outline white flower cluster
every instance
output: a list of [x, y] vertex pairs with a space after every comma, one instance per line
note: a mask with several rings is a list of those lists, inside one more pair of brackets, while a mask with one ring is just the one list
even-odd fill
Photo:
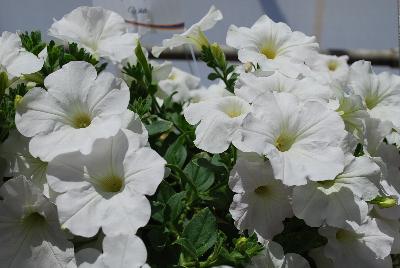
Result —
[[390, 254], [399, 254], [400, 207], [395, 204], [400, 195], [400, 156], [398, 152], [400, 124], [400, 77], [388, 73], [374, 74], [369, 62], [360, 61], [348, 66], [346, 57], [327, 56], [317, 53], [318, 46], [314, 38], [292, 30], [285, 23], [276, 23], [263, 15], [251, 28], [230, 26], [226, 39], [229, 46], [238, 49], [239, 60], [244, 64], [244, 68], [236, 68], [240, 73], [233, 95], [219, 95], [190, 104], [184, 111], [185, 119], [196, 128], [195, 145], [200, 149], [212, 153], [224, 153], [232, 143], [239, 151], [237, 161], [230, 178], [229, 185], [235, 194], [230, 208], [230, 212], [238, 229], [244, 231], [255, 232], [266, 247], [264, 254], [253, 259], [252, 267], [309, 267], [307, 261], [297, 254], [283, 256], [282, 250], [272, 239], [284, 229], [283, 221], [293, 216], [303, 220], [308, 226], [320, 228], [319, 233], [329, 241], [321, 250], [315, 250], [311, 254], [320, 267], [391, 267]]
[[[147, 255], [145, 245], [135, 234], [138, 229], [148, 223], [151, 213], [151, 207], [146, 195], [153, 195], [164, 176], [166, 161], [147, 145], [147, 131], [137, 115], [127, 109], [130, 93], [126, 83], [112, 74], [104, 71], [99, 74], [91, 64], [81, 61], [72, 61], [44, 78], [44, 88], [37, 87], [30, 89], [16, 106], [15, 122], [17, 130], [10, 132], [8, 139], [1, 145], [0, 154], [6, 161], [6, 177], [19, 176], [4, 183], [0, 191], [0, 231], [3, 248], [0, 253], [0, 267], [141, 267], [145, 266]], [[66, 41], [73, 41], [98, 56], [119, 62], [133, 55], [138, 35], [128, 33], [122, 17], [115, 13], [99, 8], [80, 7], [51, 26], [49, 34]], [[18, 35], [4, 32], [0, 40], [0, 45], [1, 60], [1, 67], [13, 76], [32, 73], [42, 69], [43, 61], [22, 49]], [[101, 231], [105, 235], [102, 253], [93, 248], [81, 249], [75, 258], [73, 245], [67, 240], [68, 236], [65, 229], [75, 236], [92, 237]]]
[[[284, 231], [284, 219], [295, 217], [302, 220], [326, 239], [326, 244], [307, 253], [318, 267], [384, 268], [393, 266], [390, 254], [400, 254], [400, 206], [396, 203], [400, 196], [400, 77], [389, 73], [374, 74], [370, 62], [358, 61], [349, 66], [346, 57], [321, 55], [314, 38], [290, 29], [286, 24], [274, 22], [264, 14], [251, 28], [230, 26], [225, 42], [238, 50], [238, 56], [243, 65], [234, 69], [238, 76], [233, 92], [221, 81], [207, 88], [200, 87], [200, 79], [173, 67], [170, 63], [152, 63], [151, 73], [156, 84], [159, 103], [170, 98], [183, 107], [183, 116], [189, 124], [195, 126], [195, 147], [212, 154], [223, 153], [233, 146], [237, 149], [236, 163], [230, 173], [229, 187], [234, 194], [229, 211], [239, 232], [255, 233], [265, 249], [246, 267], [311, 267], [302, 255], [285, 252], [275, 238]], [[166, 162], [149, 144], [148, 132], [137, 114], [128, 109], [131, 93], [128, 85], [135, 80], [121, 72], [123, 79], [105, 71], [98, 72], [93, 65], [85, 61], [70, 61], [44, 78], [42, 87], [32, 87], [16, 104], [15, 126], [4, 143], [0, 144], [0, 177], [11, 178], [0, 187], [0, 267], [63, 267], [74, 268], [148, 267], [146, 246], [136, 232], [150, 221], [152, 207], [147, 197], [153, 195], [166, 174]], [[129, 32], [123, 18], [115, 13], [98, 7], [79, 7], [52, 25], [49, 34], [65, 42], [73, 42], [99, 59], [108, 60], [122, 68], [126, 64], [134, 65], [140, 60], [134, 52], [140, 36]], [[45, 64], [45, 51], [38, 56], [25, 50], [18, 34], [4, 32], [0, 38], [0, 73], [5, 73], [15, 81], [24, 80], [26, 75], [38, 72]], [[190, 44], [202, 49], [210, 45], [203, 32], [213, 27], [222, 17], [222, 13], [213, 6], [206, 16], [183, 33], [166, 40], [160, 47], [153, 47], [152, 52], [156, 57], [165, 49]], [[73, 248], [72, 238], [98, 237], [102, 245]]]

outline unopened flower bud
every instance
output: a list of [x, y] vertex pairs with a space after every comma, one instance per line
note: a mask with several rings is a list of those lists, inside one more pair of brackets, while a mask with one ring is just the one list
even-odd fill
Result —
[[14, 101], [14, 106], [17, 107], [21, 101], [23, 97], [20, 95], [16, 95]]
[[251, 62], [247, 62], [243, 64], [244, 70], [247, 74], [248, 73], [252, 71], [253, 69], [253, 64]]
[[397, 198], [390, 196], [379, 196], [374, 199], [368, 202], [371, 204], [375, 204], [379, 206], [381, 208], [389, 208], [397, 205], [398, 203], [398, 202]]
[[225, 55], [221, 48], [217, 43], [213, 43], [210, 47], [211, 51], [212, 54], [219, 66], [225, 66], [226, 64], [226, 60]]

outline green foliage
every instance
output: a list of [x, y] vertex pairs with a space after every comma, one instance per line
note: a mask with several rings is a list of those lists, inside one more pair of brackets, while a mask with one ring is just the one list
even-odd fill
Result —
[[22, 46], [28, 51], [36, 55], [37, 55], [46, 47], [46, 43], [42, 41], [41, 34], [42, 33], [38, 31], [34, 31], [30, 33], [26, 32], [22, 33], [19, 35], [21, 40]]
[[224, 82], [228, 91], [233, 92], [235, 83], [239, 75], [235, 71], [235, 65], [228, 65], [226, 60], [225, 55], [222, 50], [218, 44], [214, 43], [214, 44], [207, 46], [203, 46], [202, 49], [200, 59], [206, 63], [209, 67], [213, 69], [213, 72], [208, 75], [208, 79], [213, 81], [219, 78]]

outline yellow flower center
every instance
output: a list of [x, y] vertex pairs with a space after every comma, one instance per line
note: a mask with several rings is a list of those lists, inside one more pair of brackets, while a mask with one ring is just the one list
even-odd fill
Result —
[[269, 194], [270, 190], [268, 187], [269, 186], [264, 185], [262, 186], [257, 187], [254, 191], [257, 195], [262, 196], [267, 196]]
[[336, 239], [342, 242], [348, 242], [356, 239], [360, 236], [359, 235], [355, 233], [344, 229], [340, 229], [336, 234]]
[[366, 107], [371, 110], [372, 109], [379, 103], [379, 98], [374, 96], [366, 96], [365, 101]]
[[111, 176], [103, 178], [100, 182], [100, 188], [105, 192], [111, 192], [115, 193], [120, 191], [123, 185], [123, 181], [121, 177], [114, 175]]
[[261, 53], [269, 59], [274, 59], [277, 55], [277, 53], [275, 49], [271, 47], [267, 46], [268, 47], [264, 47], [261, 49]]
[[325, 188], [329, 188], [331, 187], [335, 184], [335, 180], [327, 180], [323, 181], [319, 181], [318, 184]]
[[75, 128], [84, 128], [88, 127], [91, 123], [91, 118], [88, 114], [84, 113], [79, 113], [75, 115], [72, 120], [72, 126]]
[[289, 150], [293, 144], [294, 143], [294, 139], [288, 135], [282, 134], [276, 139], [275, 144], [275, 146], [279, 151], [284, 152]]
[[41, 225], [45, 223], [46, 221], [46, 220], [42, 215], [37, 212], [33, 212], [22, 219], [22, 223], [25, 225], [31, 226], [34, 225]]
[[338, 67], [338, 62], [334, 60], [330, 60], [327, 65], [330, 72], [331, 70], [332, 72], [335, 71]]

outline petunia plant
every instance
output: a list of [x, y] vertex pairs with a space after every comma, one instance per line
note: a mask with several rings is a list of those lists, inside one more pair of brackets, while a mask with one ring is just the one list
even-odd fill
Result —
[[289, 25], [273, 21], [264, 14], [251, 28], [230, 26], [227, 33], [226, 44], [238, 50], [239, 65], [228, 62], [221, 45], [209, 40], [205, 33], [224, 17], [214, 5], [203, 18], [183, 33], [174, 35], [151, 49], [152, 56], [157, 57], [165, 50], [185, 45], [198, 50], [202, 61], [210, 68], [209, 80], [214, 81], [209, 87], [203, 87], [200, 78], [172, 66], [170, 62], [151, 60], [137, 33], [132, 33], [119, 14], [99, 7], [79, 7], [52, 24], [48, 34], [56, 39], [45, 43], [39, 32], [2, 33], [0, 39], [0, 198], [0, 267], [30, 268], [75, 267], [85, 268], [180, 267], [184, 268], [271, 267], [275, 268], [316, 267], [391, 267], [400, 257], [400, 207], [397, 201], [400, 196], [400, 114], [400, 76], [387, 73], [374, 74], [370, 63], [361, 61], [348, 65], [346, 56], [321, 55], [314, 38], [290, 29]]

